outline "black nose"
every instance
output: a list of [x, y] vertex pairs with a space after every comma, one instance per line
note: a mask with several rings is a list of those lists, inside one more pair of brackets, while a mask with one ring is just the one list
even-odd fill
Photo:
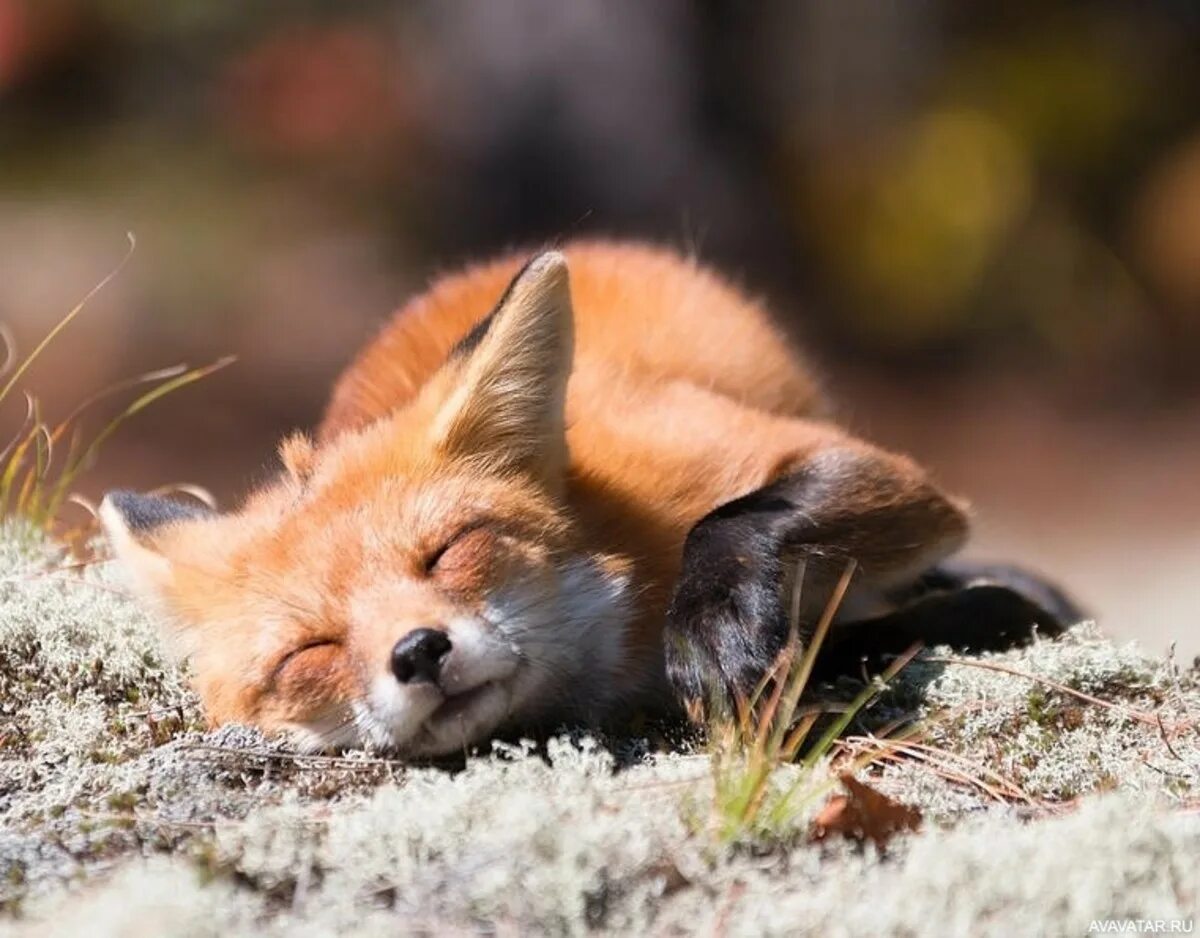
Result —
[[403, 683], [436, 682], [443, 660], [453, 645], [444, 632], [428, 628], [419, 628], [409, 633], [394, 646], [391, 659], [392, 670], [398, 680]]

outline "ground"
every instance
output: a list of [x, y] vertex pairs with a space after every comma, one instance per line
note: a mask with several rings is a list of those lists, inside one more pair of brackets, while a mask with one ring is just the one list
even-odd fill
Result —
[[774, 790], [798, 786], [789, 811], [731, 840], [717, 836], [712, 760], [700, 745], [667, 751], [657, 742], [564, 734], [538, 748], [516, 745], [466, 759], [465, 768], [410, 767], [367, 753], [302, 758], [242, 727], [206, 733], [185, 676], [161, 651], [153, 626], [126, 596], [117, 573], [106, 565], [74, 566], [38, 536], [11, 525], [0, 531], [0, 830], [0, 930], [29, 935], [297, 935], [426, 933], [944, 935], [1082, 935], [1134, 921], [1188, 922], [1200, 910], [1200, 677], [1195, 669], [1111, 644], [1089, 627], [1003, 655], [963, 658], [933, 650], [907, 668], [868, 717], [876, 728], [894, 716], [921, 716], [921, 733], [881, 744], [856, 723], [839, 751], [863, 756], [857, 777], [922, 814], [921, 826], [878, 847], [836, 835], [814, 840], [811, 823], [835, 787], [823, 762], [808, 776], [789, 766], [775, 773]]

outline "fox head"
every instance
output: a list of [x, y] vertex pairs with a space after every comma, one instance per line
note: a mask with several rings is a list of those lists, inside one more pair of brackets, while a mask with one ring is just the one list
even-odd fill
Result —
[[564, 400], [572, 353], [572, 311], [565, 258], [554, 252], [539, 255], [518, 274], [492, 314], [463, 339], [413, 401], [377, 422], [316, 447], [298, 435], [280, 447], [285, 472], [231, 514], [202, 512], [165, 499], [114, 491], [102, 503], [101, 516], [111, 545], [135, 590], [164, 621], [175, 646], [187, 659], [211, 723], [242, 722], [289, 732], [308, 749], [364, 745], [421, 757], [460, 750], [508, 726], [522, 726], [600, 706], [622, 660], [626, 578], [623, 560], [587, 552], [564, 502], [566, 455]]

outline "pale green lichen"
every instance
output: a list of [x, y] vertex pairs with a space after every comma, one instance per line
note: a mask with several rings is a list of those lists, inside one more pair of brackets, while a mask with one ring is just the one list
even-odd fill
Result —
[[[163, 656], [154, 631], [108, 568], [64, 569], [56, 552], [31, 532], [10, 527], [0, 539], [0, 809], [0, 925], [28, 935], [295, 935], [487, 932], [804, 934], [987, 935], [1086, 933], [1092, 919], [1192, 918], [1200, 905], [1200, 817], [1193, 810], [1200, 782], [1200, 736], [1179, 728], [1200, 716], [1200, 679], [1086, 631], [985, 660], [1117, 702], [1124, 710], [1102, 708], [1021, 676], [956, 664], [916, 663], [870, 717], [877, 721], [918, 708], [926, 714], [925, 745], [968, 775], [1021, 790], [1003, 803], [935, 763], [904, 759], [871, 768], [872, 785], [924, 810], [925, 830], [893, 840], [885, 856], [838, 840], [815, 845], [802, 835], [814, 805], [752, 841], [721, 848], [706, 825], [713, 796], [709, 759], [695, 752], [652, 752], [637, 740], [602, 746], [583, 737], [553, 739], [544, 751], [506, 747], [457, 771], [403, 766], [359, 753], [331, 759], [297, 757], [244, 727], [204, 734], [185, 676]], [[1130, 710], [1159, 714], [1163, 728], [1130, 717]]]

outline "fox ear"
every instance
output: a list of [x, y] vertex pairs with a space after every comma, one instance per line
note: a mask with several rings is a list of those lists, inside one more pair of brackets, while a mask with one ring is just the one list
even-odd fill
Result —
[[110, 548], [129, 576], [136, 591], [146, 598], [157, 599], [171, 582], [173, 574], [171, 562], [158, 546], [158, 535], [169, 525], [215, 516], [215, 512], [203, 505], [187, 504], [162, 497], [118, 490], [108, 493], [101, 503], [98, 513]]
[[493, 312], [458, 344], [447, 363], [458, 368], [454, 387], [434, 420], [434, 443], [447, 454], [479, 459], [492, 470], [525, 471], [556, 491], [561, 485], [565, 461], [564, 403], [573, 350], [573, 318], [566, 258], [554, 251], [538, 254], [517, 274]]

